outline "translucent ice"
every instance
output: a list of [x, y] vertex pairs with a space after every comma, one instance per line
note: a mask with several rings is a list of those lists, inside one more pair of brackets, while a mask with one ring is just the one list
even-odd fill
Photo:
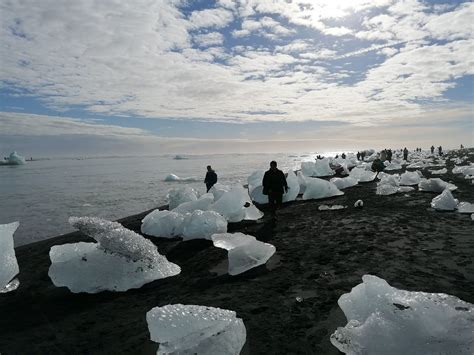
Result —
[[446, 182], [439, 178], [435, 178], [427, 179], [421, 178], [419, 185], [418, 183], [419, 191], [440, 192], [444, 191], [446, 188], [452, 191], [456, 190], [458, 188], [454, 185]]
[[390, 163], [386, 161], [385, 163], [387, 163], [385, 167], [385, 170], [389, 171], [392, 170], [398, 170], [402, 169], [402, 166], [399, 164], [394, 162]]
[[69, 222], [72, 226], [80, 230], [81, 232], [97, 241], [100, 247], [108, 251], [124, 256], [133, 260], [145, 260], [143, 259], [154, 260], [159, 254], [157, 248], [152, 242], [140, 235], [124, 227], [119, 223], [110, 221], [95, 217], [70, 217]]
[[335, 196], [343, 195], [344, 193], [337, 188], [334, 184], [325, 180], [317, 178], [306, 178], [306, 188], [303, 197], [304, 200], [313, 199], [318, 199], [330, 197]]
[[407, 169], [421, 169], [425, 167], [425, 163], [422, 161], [417, 161], [419, 162], [414, 162], [406, 166]]
[[174, 212], [183, 214], [190, 213], [191, 213], [196, 210], [208, 210], [214, 201], [214, 195], [211, 193], [206, 193], [200, 197], [196, 200], [182, 203], [172, 210]]
[[451, 211], [456, 209], [458, 204], [458, 200], [453, 197], [451, 192], [449, 189], [445, 189], [441, 194], [432, 199], [431, 206], [433, 208], [437, 210], [447, 210]]
[[236, 185], [231, 188], [231, 190], [224, 193], [221, 198], [211, 205], [209, 209], [217, 212], [226, 218], [230, 222], [238, 222], [242, 221], [245, 217], [245, 209], [244, 205], [252, 202], [246, 189], [241, 186]]
[[259, 210], [255, 205], [248, 206], [250, 207], [245, 208], [245, 215], [244, 219], [247, 220], [257, 220], [263, 217], [264, 215], [264, 213]]
[[349, 176], [359, 181], [360, 182], [366, 182], [373, 181], [378, 173], [370, 171], [360, 167], [356, 167], [351, 170]]
[[347, 206], [339, 205], [334, 205], [330, 206], [326, 205], [320, 205], [318, 208], [318, 210], [322, 211], [327, 210], [338, 210], [347, 208]]
[[13, 234], [19, 226], [19, 222], [15, 222], [7, 224], [1, 224], [0, 227], [0, 293], [6, 292], [16, 288], [9, 287], [9, 285], [15, 283], [11, 280], [19, 273], [19, 268], [15, 254]]
[[329, 181], [332, 183], [339, 189], [341, 190], [346, 188], [354, 186], [358, 184], [358, 180], [350, 176], [343, 178], [333, 178]]
[[342, 352], [348, 354], [384, 355], [457, 354], [469, 355], [474, 352], [473, 332], [474, 326], [473, 305], [451, 295], [400, 290], [390, 286], [385, 280], [371, 275], [363, 275], [363, 283], [356, 286], [348, 293], [341, 296], [337, 302], [349, 321], [344, 328], [340, 327], [330, 336], [331, 343]]
[[180, 274], [181, 270], [179, 266], [168, 261], [165, 256], [161, 255], [157, 252], [152, 260], [147, 259], [133, 260], [120, 254], [105, 250], [97, 243], [80, 243], [53, 246], [50, 251], [51, 264], [48, 274], [54, 284], [58, 287], [66, 286], [73, 293], [85, 292], [90, 293], [98, 293], [106, 290], [113, 291], [127, 291], [128, 289], [139, 288], [145, 284], [155, 280]]
[[378, 184], [382, 185], [386, 184], [399, 187], [400, 181], [400, 175], [398, 174], [389, 174], [381, 172], [380, 172], [377, 177], [381, 180], [380, 181]]
[[306, 179], [302, 171], [298, 171], [297, 174], [298, 181], [300, 186], [300, 193], [303, 194], [304, 194], [306, 187]]
[[283, 202], [287, 202], [296, 200], [297, 197], [300, 192], [300, 187], [299, 183], [298, 178], [295, 173], [291, 170], [289, 170], [287, 174], [286, 180], [289, 188], [288, 192], [283, 194]]
[[142, 221], [141, 232], [145, 234], [158, 237], [169, 238], [180, 236], [182, 233], [184, 217], [182, 214], [166, 210], [154, 210], [146, 216]]
[[363, 207], [364, 204], [362, 200], [358, 200], [354, 203], [354, 207], [356, 208]]
[[192, 188], [187, 186], [179, 188], [170, 190], [167, 195], [167, 199], [169, 204], [169, 209], [172, 210], [181, 204], [185, 202], [194, 201], [198, 199], [198, 193]]
[[156, 307], [147, 312], [146, 318], [152, 341], [160, 343], [157, 354], [187, 354], [214, 355], [218, 354], [227, 355], [238, 355], [246, 341], [246, 330], [242, 319], [236, 317], [236, 312], [223, 309], [205, 306], [175, 304], [161, 307]]
[[301, 165], [301, 170], [303, 174], [304, 175], [308, 177], [313, 176], [320, 177], [325, 176], [329, 176], [334, 175], [334, 171], [331, 168], [329, 164], [329, 159], [325, 158], [323, 159], [318, 159], [314, 162], [302, 162]]
[[273, 245], [258, 241], [255, 237], [241, 233], [224, 233], [212, 235], [214, 246], [228, 250], [228, 256], [229, 260], [228, 273], [231, 275], [235, 275], [240, 274], [257, 266], [265, 264], [270, 257], [275, 253], [276, 249]]
[[474, 204], [467, 202], [460, 202], [457, 208], [459, 213], [470, 213], [468, 214], [474, 213]]
[[415, 190], [414, 187], [408, 186], [402, 186], [398, 188], [398, 192], [410, 192]]
[[406, 171], [405, 173], [401, 174], [400, 183], [400, 185], [417, 185], [420, 183], [421, 179], [419, 175], [416, 171], [414, 172]]
[[390, 195], [394, 194], [398, 192], [398, 186], [396, 186], [389, 184], [383, 184], [379, 183], [377, 184], [376, 193], [378, 195]]
[[11, 153], [8, 158], [8, 163], [12, 165], [21, 165], [25, 164], [25, 159], [24, 157], [19, 155], [16, 151], [15, 151]]
[[447, 169], [445, 168], [437, 170], [430, 170], [431, 174], [438, 175], [446, 174], [447, 173]]
[[263, 188], [262, 184], [263, 178], [265, 171], [255, 171], [247, 178], [248, 184], [248, 189], [251, 200], [257, 203], [262, 204], [268, 203], [268, 196], [263, 194]]
[[223, 233], [227, 231], [227, 222], [225, 218], [217, 212], [213, 211], [203, 211], [197, 210], [190, 214], [186, 215], [184, 219], [183, 236], [183, 240], [200, 239], [211, 239], [211, 235], [217, 233]]
[[214, 201], [216, 201], [220, 199], [224, 193], [230, 191], [231, 187], [227, 185], [219, 184], [221, 183], [217, 183], [208, 191], [214, 195]]
[[198, 181], [198, 179], [191, 177], [182, 178], [174, 174], [170, 174], [165, 177], [164, 181], [168, 182], [177, 181], [194, 182]]

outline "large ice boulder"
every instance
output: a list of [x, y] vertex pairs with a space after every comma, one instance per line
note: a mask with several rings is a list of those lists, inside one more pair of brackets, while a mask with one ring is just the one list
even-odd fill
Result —
[[214, 201], [214, 195], [211, 193], [206, 193], [198, 198], [197, 200], [191, 201], [186, 202], [182, 203], [172, 210], [174, 212], [183, 214], [190, 213], [194, 212], [196, 210], [200, 210], [204, 211], [209, 209], [213, 203]]
[[230, 222], [238, 222], [242, 221], [245, 217], [245, 204], [251, 204], [252, 202], [246, 189], [241, 186], [236, 185], [231, 188], [231, 191], [226, 192], [214, 203], [210, 206], [209, 210], [215, 211], [223, 216]]
[[329, 159], [326, 158], [322, 159], [318, 159], [314, 162], [301, 162], [301, 170], [304, 175], [308, 177], [313, 176], [320, 177], [327, 176], [331, 176], [335, 174], [335, 173], [331, 168], [329, 164]]
[[421, 179], [417, 171], [412, 172], [408, 171], [404, 172], [406, 173], [401, 174], [400, 181], [400, 185], [417, 185], [420, 183]]
[[360, 167], [356, 167], [351, 170], [349, 176], [359, 181], [360, 182], [368, 182], [372, 181], [376, 178], [377, 174], [376, 172], [373, 172]]
[[450, 189], [448, 190], [453, 191], [457, 189], [457, 188], [454, 184], [448, 183], [439, 178], [433, 178], [429, 179], [421, 178], [419, 185], [418, 183], [419, 191], [435, 192], [439, 192], [438, 193], [443, 191], [446, 189]]
[[257, 220], [263, 217], [264, 215], [265, 214], [254, 205], [253, 204], [248, 207], [245, 208], [245, 215], [244, 219], [247, 220]]
[[246, 330], [242, 319], [237, 318], [234, 311], [205, 306], [176, 304], [156, 307], [147, 312], [146, 317], [151, 340], [160, 344], [157, 354], [188, 354], [211, 355], [219, 354], [226, 355], [238, 355], [246, 342]]
[[391, 195], [397, 193], [399, 188], [396, 186], [389, 184], [383, 184], [379, 183], [377, 184], [376, 193], [378, 195]]
[[332, 183], [339, 189], [341, 190], [346, 188], [354, 186], [358, 184], [358, 180], [350, 176], [342, 178], [331, 178], [330, 181]]
[[464, 166], [455, 166], [452, 171], [453, 173], [454, 174], [474, 175], [474, 165], [468, 165]]
[[297, 174], [298, 182], [300, 186], [300, 193], [303, 194], [304, 194], [306, 187], [306, 179], [302, 171], [298, 171]]
[[211, 235], [218, 233], [223, 233], [227, 231], [227, 220], [223, 216], [218, 213], [214, 211], [203, 211], [197, 210], [190, 214], [186, 215], [184, 219], [183, 234], [183, 240], [200, 239], [211, 239]]
[[263, 187], [262, 185], [265, 172], [263, 171], [254, 171], [248, 178], [248, 190], [251, 200], [257, 203], [262, 204], [268, 203], [268, 196], [263, 194]]
[[382, 185], [386, 184], [398, 187], [400, 183], [400, 175], [398, 174], [389, 174], [382, 172], [380, 172], [377, 177], [380, 179], [379, 183], [377, 184]]
[[472, 304], [465, 302], [456, 297], [440, 293], [410, 292], [392, 287], [383, 279], [370, 275], [363, 275], [363, 282], [352, 289], [350, 293], [344, 294], [339, 298], [338, 303], [348, 321], [346, 327], [340, 327], [330, 336], [331, 343], [340, 351], [347, 354], [388, 355], [453, 354], [462, 354], [466, 355], [474, 353], [473, 331], [474, 327], [474, 309]]
[[224, 233], [220, 234], [215, 234], [211, 236], [214, 246], [228, 250], [228, 256], [229, 260], [228, 273], [231, 275], [237, 275], [260, 265], [265, 264], [270, 257], [275, 253], [276, 249], [273, 245], [258, 241], [255, 237], [241, 233]]
[[458, 206], [457, 206], [459, 214], [460, 213], [467, 213], [471, 214], [474, 213], [474, 204], [467, 202], [460, 202]]
[[287, 182], [288, 188], [289, 186], [288, 192], [284, 193], [283, 198], [283, 202], [287, 202], [296, 200], [297, 197], [300, 192], [300, 185], [298, 179], [298, 178], [295, 173], [291, 170], [289, 170], [287, 174], [286, 180]]
[[194, 201], [198, 199], [198, 194], [194, 188], [187, 186], [182, 187], [170, 190], [167, 195], [167, 200], [169, 205], [169, 209], [172, 210], [177, 207], [181, 204], [187, 202]]
[[301, 163], [301, 172], [303, 175], [308, 177], [313, 176], [315, 169], [315, 163], [310, 161], [306, 161]]
[[116, 222], [112, 222], [93, 217], [70, 217], [70, 223], [85, 234], [95, 239], [99, 243], [77, 243], [53, 246], [50, 251], [51, 264], [48, 274], [54, 284], [58, 287], [66, 286], [73, 293], [85, 292], [90, 293], [95, 293], [107, 290], [112, 291], [124, 291], [134, 288], [138, 288], [147, 283], [155, 280], [180, 274], [181, 270], [179, 266], [168, 261], [165, 256], [161, 255], [153, 243]]
[[459, 201], [453, 197], [452, 193], [449, 189], [445, 189], [441, 194], [432, 199], [431, 206], [433, 208], [437, 210], [441, 210], [452, 211], [456, 209], [459, 203]]
[[11, 165], [21, 165], [25, 164], [25, 159], [24, 157], [19, 155], [16, 151], [15, 151], [11, 153], [8, 158], [8, 163]]
[[141, 230], [142, 233], [152, 236], [167, 238], [171, 238], [176, 237], [181, 235], [183, 230], [184, 215], [180, 213], [170, 211], [166, 210], [155, 210], [150, 213], [144, 217], [142, 221]]
[[214, 201], [216, 201], [220, 199], [224, 193], [230, 191], [231, 187], [227, 185], [219, 184], [221, 183], [215, 183], [209, 191], [209, 193], [212, 193], [214, 197]]
[[335, 184], [322, 179], [316, 178], [308, 178], [304, 181], [306, 181], [306, 188], [303, 197], [304, 200], [315, 199], [320, 199], [330, 197], [343, 195], [344, 193], [337, 188]]
[[388, 171], [393, 170], [398, 170], [402, 169], [402, 165], [401, 164], [394, 162], [390, 162], [386, 161], [384, 162], [385, 168], [384, 170]]
[[13, 237], [14, 233], [19, 226], [19, 222], [14, 222], [12, 223], [0, 225], [0, 293], [10, 292], [18, 287], [19, 283], [14, 277], [19, 273], [19, 268], [16, 257], [14, 247], [14, 241]]

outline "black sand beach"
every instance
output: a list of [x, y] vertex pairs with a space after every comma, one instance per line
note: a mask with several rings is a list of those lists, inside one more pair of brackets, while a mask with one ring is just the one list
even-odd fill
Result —
[[[17, 248], [16, 253], [20, 268], [20, 287], [16, 291], [0, 295], [0, 354], [40, 353], [45, 354], [107, 353], [154, 354], [158, 346], [150, 338], [145, 318], [145, 313], [155, 306], [177, 303], [214, 306], [234, 310], [244, 321], [247, 331], [247, 340], [243, 354], [339, 354], [329, 341], [329, 337], [336, 327], [346, 325], [346, 319], [337, 304], [338, 298], [360, 282], [363, 274], [372, 274], [384, 278], [393, 286], [409, 290], [449, 293], [474, 304], [474, 224], [470, 216], [452, 212], [437, 212], [430, 208], [431, 199], [438, 194], [415, 191], [388, 196], [375, 195], [376, 182], [371, 182], [344, 190], [345, 195], [322, 201], [298, 201], [285, 205], [274, 219], [267, 215], [257, 223], [238, 223], [229, 226], [229, 231], [247, 233], [276, 246], [277, 252], [267, 264], [235, 277], [227, 276], [227, 251], [212, 246], [210, 241], [197, 240], [186, 242], [150, 237], [158, 246], [159, 251], [183, 268], [180, 275], [150, 283], [139, 289], [122, 293], [74, 294], [63, 288], [56, 288], [47, 275], [50, 262], [48, 254], [52, 245], [90, 240], [77, 232]], [[462, 176], [449, 173], [439, 177], [458, 186], [454, 196], [461, 201], [474, 202], [474, 185]], [[126, 227], [139, 232], [141, 220], [148, 212], [119, 220]], [[348, 209], [332, 211], [318, 211], [321, 204], [346, 204]], [[357, 199], [364, 200], [364, 207], [357, 209], [352, 206]], [[448, 161], [449, 172], [454, 164]], [[431, 177], [425, 168], [422, 174]]]

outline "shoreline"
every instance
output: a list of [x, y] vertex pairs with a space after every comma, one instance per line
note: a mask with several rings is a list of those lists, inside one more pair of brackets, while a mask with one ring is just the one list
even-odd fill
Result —
[[[375, 195], [375, 181], [343, 190], [345, 195], [322, 200], [296, 201], [285, 204], [273, 219], [267, 214], [260, 221], [229, 224], [229, 232], [243, 232], [274, 245], [277, 251], [267, 264], [233, 277], [226, 274], [227, 251], [213, 247], [211, 241], [170, 239], [148, 237], [169, 260], [181, 266], [181, 275], [155, 281], [140, 288], [121, 293], [74, 294], [65, 288], [56, 288], [48, 277], [49, 249], [52, 245], [91, 240], [77, 231], [24, 245], [15, 249], [20, 269], [20, 287], [15, 291], [0, 296], [1, 330], [0, 353], [127, 353], [154, 354], [158, 346], [150, 340], [144, 314], [153, 307], [176, 303], [205, 305], [234, 310], [247, 327], [247, 341], [242, 354], [271, 354], [282, 353], [305, 354], [340, 354], [329, 342], [329, 337], [336, 327], [346, 325], [346, 319], [336, 303], [339, 297], [361, 282], [361, 275], [372, 274], [384, 278], [391, 285], [400, 289], [450, 294], [474, 304], [474, 244], [471, 216], [453, 212], [436, 212], [430, 208], [430, 200], [438, 194], [418, 191], [387, 196]], [[462, 176], [449, 174], [438, 176], [459, 186], [454, 196], [462, 201], [474, 202], [474, 185]], [[128, 228], [139, 232], [141, 219], [152, 210], [117, 220]], [[318, 211], [321, 204], [335, 204], [348, 205], [346, 209], [334, 211]], [[364, 201], [364, 208], [354, 208], [353, 204], [358, 198]]]

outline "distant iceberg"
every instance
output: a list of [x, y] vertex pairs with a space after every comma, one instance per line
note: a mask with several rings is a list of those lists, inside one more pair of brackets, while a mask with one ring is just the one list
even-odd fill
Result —
[[199, 179], [192, 177], [182, 178], [174, 174], [168, 174], [164, 179], [165, 182], [172, 182], [176, 181], [189, 182], [195, 182], [200, 181]]
[[24, 157], [19, 155], [15, 150], [14, 152], [12, 152], [6, 160], [0, 161], [0, 165], [21, 165], [25, 164], [25, 159]]
[[369, 274], [362, 277], [363, 282], [352, 289], [350, 293], [343, 294], [337, 302], [348, 320], [346, 327], [339, 327], [330, 337], [331, 343], [340, 351], [346, 354], [382, 354], [386, 355], [453, 354], [474, 354], [473, 334], [474, 324], [473, 314], [474, 308], [472, 304], [465, 302], [454, 296], [440, 293], [412, 292], [391, 287], [385, 280]]
[[185, 160], [190, 159], [182, 155], [174, 155], [176, 156], [172, 159], [177, 160]]

